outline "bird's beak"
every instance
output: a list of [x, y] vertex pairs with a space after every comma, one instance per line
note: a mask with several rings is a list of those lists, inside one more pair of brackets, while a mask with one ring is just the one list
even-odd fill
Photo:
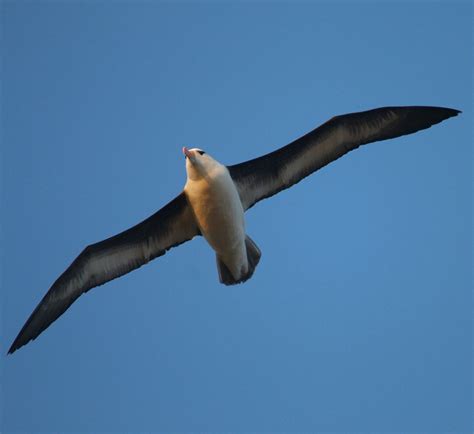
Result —
[[190, 151], [185, 147], [184, 148], [183, 146], [182, 151], [185, 156], [185, 157], [189, 158], [190, 161], [192, 161], [192, 155]]

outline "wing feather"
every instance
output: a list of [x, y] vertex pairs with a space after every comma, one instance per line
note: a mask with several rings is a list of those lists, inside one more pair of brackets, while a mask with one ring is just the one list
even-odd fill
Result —
[[71, 304], [82, 294], [93, 288], [125, 274], [164, 254], [173, 247], [189, 240], [200, 233], [192, 211], [183, 192], [157, 212], [142, 222], [123, 232], [105, 240], [86, 247], [81, 253], [54, 283], [28, 319], [7, 353], [11, 353], [35, 338], [68, 309]]
[[348, 114], [334, 117], [319, 127], [284, 147], [255, 159], [227, 167], [238, 189], [244, 208], [248, 209], [261, 200], [271, 196], [295, 184], [317, 170], [364, 144], [397, 137], [425, 129], [446, 119], [456, 115], [461, 112], [454, 109], [439, 107], [417, 106], [408, 107], [385, 107], [367, 111]]

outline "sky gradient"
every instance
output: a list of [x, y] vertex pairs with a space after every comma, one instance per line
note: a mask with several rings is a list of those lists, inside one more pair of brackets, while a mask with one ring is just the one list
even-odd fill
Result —
[[[2, 2], [1, 268], [1, 432], [211, 432], [352, 432], [472, 432], [472, 2], [303, 2], [287, 3], [255, 2], [42, 2], [6, 1]], [[295, 139], [335, 115], [389, 105], [440, 105], [462, 110], [464, 114], [416, 134], [359, 148], [274, 198], [261, 202], [246, 214], [248, 233], [262, 250], [262, 259], [252, 279], [243, 285], [228, 288], [219, 284], [213, 253], [203, 239], [195, 239], [138, 270], [87, 293], [35, 341], [7, 358], [8, 347], [49, 286], [87, 245], [124, 230], [156, 211], [182, 190], [186, 178], [181, 146], [198, 146], [228, 165], [266, 153]]]

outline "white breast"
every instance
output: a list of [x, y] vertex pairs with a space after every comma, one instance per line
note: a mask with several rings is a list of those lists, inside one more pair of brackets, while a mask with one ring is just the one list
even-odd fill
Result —
[[194, 179], [188, 179], [184, 190], [192, 207], [202, 233], [204, 237], [220, 258], [227, 266], [234, 276], [239, 276], [247, 271], [247, 257], [245, 245], [245, 231], [244, 210], [237, 190], [226, 167], [216, 162], [204, 176]]

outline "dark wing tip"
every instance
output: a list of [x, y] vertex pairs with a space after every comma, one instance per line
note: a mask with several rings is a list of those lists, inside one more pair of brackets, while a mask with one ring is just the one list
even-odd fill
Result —
[[11, 354], [25, 345], [34, 340], [58, 318], [66, 311], [69, 307], [84, 291], [74, 293], [62, 298], [58, 304], [58, 296], [57, 291], [63, 282], [65, 276], [74, 265], [84, 256], [84, 252], [88, 252], [89, 248], [86, 248], [84, 251], [62, 275], [55, 282], [35, 308], [23, 326], [9, 349], [7, 354]]
[[412, 123], [416, 130], [427, 128], [431, 126], [439, 123], [443, 121], [452, 117], [456, 116], [462, 112], [460, 110], [444, 107], [439, 107], [424, 106], [420, 107], [413, 107], [413, 117], [407, 122]]
[[446, 111], [451, 113], [449, 117], [456, 116], [459, 114], [463, 113], [462, 112], [461, 110], [450, 108], [443, 108], [445, 111], [446, 109]]
[[354, 113], [337, 117], [334, 123], [339, 122], [349, 128], [353, 125], [362, 125], [369, 126], [369, 130], [365, 135], [361, 134], [357, 144], [360, 145], [376, 141], [390, 139], [414, 133], [421, 130], [427, 129], [450, 118], [458, 115], [462, 111], [455, 109], [436, 106], [395, 106], [391, 107], [383, 107], [363, 112]]
[[8, 351], [7, 354], [13, 354], [17, 350], [32, 340], [33, 340], [38, 336], [40, 332], [32, 335], [32, 334], [28, 327], [31, 321], [32, 314], [29, 319], [23, 327], [13, 342]]
[[430, 109], [439, 113], [443, 120], [452, 117], [456, 116], [463, 112], [460, 110], [451, 108], [443, 107], [429, 107], [429, 106], [425, 109]]
[[[420, 117], [418, 121], [421, 123], [426, 122], [429, 126], [437, 124], [449, 118], [456, 116], [462, 112], [460, 110], [444, 107], [420, 106], [422, 107], [413, 107], [414, 111], [413, 114]], [[414, 123], [418, 120], [413, 119]]]
[[30, 341], [24, 342], [20, 342], [20, 335], [19, 335], [12, 344], [9, 349], [7, 353], [7, 355], [12, 354], [17, 350]]
[[7, 353], [7, 355], [12, 354], [20, 347], [15, 346], [15, 343], [13, 343], [11, 347], [9, 349]]
[[[434, 106], [401, 106], [399, 107], [386, 107], [379, 109], [374, 109], [373, 111], [388, 109], [389, 110], [393, 110], [401, 114], [403, 113], [409, 116], [411, 115], [422, 118], [429, 119], [437, 123], [449, 118], [456, 116], [463, 112], [460, 110], [446, 107]], [[367, 111], [371, 113], [371, 110]]]

